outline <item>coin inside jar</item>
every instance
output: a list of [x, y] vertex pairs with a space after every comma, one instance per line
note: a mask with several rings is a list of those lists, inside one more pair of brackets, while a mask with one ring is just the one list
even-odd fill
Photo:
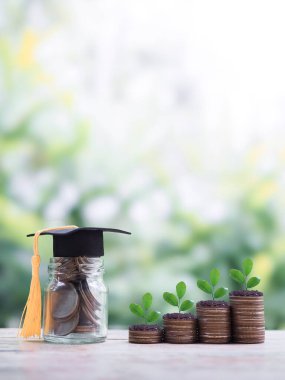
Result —
[[55, 290], [51, 293], [52, 311], [52, 315], [54, 319], [68, 319], [75, 314], [78, 310], [79, 303], [79, 299], [77, 291], [72, 283], [66, 282], [68, 283], [60, 283]]
[[78, 288], [80, 296], [80, 301], [82, 314], [86, 317], [85, 318], [91, 322], [96, 326], [98, 323], [99, 317], [95, 314], [97, 313], [95, 312], [100, 310], [100, 305], [91, 292], [86, 281], [83, 281], [78, 284]]
[[57, 320], [54, 327], [54, 332], [56, 335], [63, 336], [67, 335], [72, 332], [74, 331], [78, 324], [79, 320], [79, 314], [77, 311], [74, 316], [73, 315], [70, 319], [64, 320]]

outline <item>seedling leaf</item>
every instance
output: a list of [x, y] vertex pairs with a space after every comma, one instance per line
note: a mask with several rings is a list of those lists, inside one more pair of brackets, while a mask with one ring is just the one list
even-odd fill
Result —
[[228, 293], [228, 288], [222, 287], [220, 288], [218, 288], [214, 293], [214, 298], [220, 298], [224, 296]]
[[168, 303], [173, 306], [178, 306], [178, 301], [177, 297], [173, 294], [168, 292], [164, 292], [163, 295], [164, 300]]
[[245, 280], [245, 277], [241, 271], [235, 269], [231, 269], [229, 272], [231, 278], [235, 281], [241, 284], [244, 284]]
[[251, 273], [253, 265], [253, 261], [249, 258], [247, 258], [243, 261], [242, 266], [245, 276], [247, 276]]
[[248, 280], [247, 284], [247, 288], [252, 288], [258, 285], [260, 282], [261, 281], [260, 278], [256, 277], [252, 277]]
[[197, 282], [197, 286], [203, 291], [209, 294], [212, 294], [212, 288], [208, 281], [204, 280], [198, 280]]
[[146, 320], [149, 323], [155, 322], [159, 317], [160, 316], [160, 312], [154, 311], [149, 311], [151, 312], [147, 315]]
[[144, 317], [144, 312], [142, 306], [138, 304], [131, 303], [129, 306], [130, 311], [134, 314], [139, 317]]
[[210, 281], [212, 285], [212, 286], [216, 286], [218, 284], [220, 277], [220, 273], [218, 269], [215, 268], [211, 270], [210, 275]]
[[179, 282], [176, 286], [176, 292], [179, 299], [182, 299], [184, 296], [186, 292], [186, 284], [183, 281]]
[[143, 306], [145, 310], [147, 310], [151, 307], [152, 303], [152, 297], [151, 293], [145, 293], [142, 298]]
[[192, 308], [194, 304], [195, 303], [191, 300], [187, 300], [183, 301], [180, 307], [180, 311], [184, 311], [192, 309]]

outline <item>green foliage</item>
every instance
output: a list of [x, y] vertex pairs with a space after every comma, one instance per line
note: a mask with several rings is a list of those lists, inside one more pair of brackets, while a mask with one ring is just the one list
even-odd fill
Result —
[[178, 306], [178, 301], [179, 301], [177, 297], [173, 294], [168, 292], [164, 292], [163, 295], [164, 300], [168, 303], [173, 306]]
[[186, 300], [181, 303], [179, 311], [186, 311], [192, 309], [192, 308], [194, 304], [194, 302], [190, 300]]
[[199, 289], [200, 289], [206, 293], [212, 295], [212, 299], [215, 300], [215, 299], [224, 297], [228, 292], [228, 288], [222, 287], [216, 289], [216, 285], [219, 283], [220, 277], [220, 273], [218, 269], [215, 268], [211, 270], [210, 275], [210, 283], [206, 280], [200, 279], [197, 281], [197, 285]]
[[228, 292], [228, 289], [223, 287], [219, 288], [214, 291], [214, 298], [216, 299], [224, 297]]
[[251, 277], [247, 282], [247, 288], [252, 288], [257, 286], [260, 282], [261, 281], [259, 277]]
[[248, 277], [252, 271], [253, 267], [253, 262], [250, 258], [246, 258], [242, 263], [242, 271], [235, 269], [230, 269], [229, 274], [232, 279], [242, 285], [242, 288], [246, 290], [250, 288], [256, 287], [260, 282], [261, 281], [259, 277], [254, 277], [248, 278]]
[[198, 280], [197, 282], [197, 286], [203, 291], [206, 293], [211, 294], [212, 294], [212, 287], [208, 281], [204, 280]]
[[145, 293], [142, 298], [143, 306], [145, 310], [147, 310], [151, 307], [153, 298], [152, 297], [151, 293]]
[[210, 275], [210, 279], [212, 286], [216, 286], [218, 284], [220, 277], [220, 272], [215, 268], [211, 270]]
[[182, 281], [180, 282], [176, 285], [176, 293], [179, 299], [183, 298], [186, 292], [186, 284]]
[[129, 307], [131, 312], [138, 317], [144, 318], [144, 311], [141, 305], [137, 304], [131, 303]]
[[160, 316], [160, 312], [153, 310], [149, 310], [152, 304], [153, 297], [152, 297], [151, 293], [145, 293], [142, 297], [142, 305], [133, 303], [132, 302], [129, 306], [130, 311], [136, 316], [143, 319], [144, 323], [152, 323], [158, 320], [159, 316]]
[[251, 273], [253, 266], [253, 262], [250, 258], [246, 258], [242, 263], [243, 273], [244, 271], [245, 276], [247, 276]]
[[245, 280], [245, 276], [244, 275], [240, 270], [232, 269], [231, 269], [229, 273], [230, 273], [231, 278], [235, 281], [241, 284], [244, 284]]
[[163, 299], [169, 304], [178, 308], [179, 313], [182, 311], [187, 311], [193, 308], [194, 302], [191, 300], [186, 300], [182, 301], [182, 299], [185, 295], [186, 291], [186, 284], [182, 281], [176, 285], [176, 295], [172, 293], [166, 292], [163, 293]]

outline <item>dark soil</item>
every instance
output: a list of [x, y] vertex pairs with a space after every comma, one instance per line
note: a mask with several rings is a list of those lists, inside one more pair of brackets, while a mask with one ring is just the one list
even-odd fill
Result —
[[169, 319], [174, 320], [172, 319], [179, 320], [191, 320], [195, 319], [195, 316], [191, 313], [168, 313], [164, 315], [163, 314], [163, 319]]
[[129, 330], [132, 331], [160, 331], [161, 329], [159, 325], [146, 325], [142, 324], [140, 325], [135, 325], [129, 326]]
[[202, 301], [198, 302], [196, 306], [204, 307], [219, 308], [227, 308], [229, 307], [229, 303], [224, 301], [218, 301], [208, 300], [206, 301]]
[[255, 290], [236, 290], [229, 293], [230, 296], [237, 296], [252, 297], [256, 297], [263, 296], [263, 293], [259, 291]]

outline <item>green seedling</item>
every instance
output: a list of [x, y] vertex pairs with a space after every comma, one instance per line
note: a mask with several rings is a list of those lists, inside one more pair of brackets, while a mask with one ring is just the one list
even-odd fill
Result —
[[228, 288], [222, 287], [216, 288], [217, 285], [220, 279], [220, 273], [218, 269], [215, 268], [211, 270], [210, 275], [210, 282], [201, 279], [197, 281], [197, 286], [203, 291], [208, 294], [211, 294], [213, 300], [220, 298], [224, 296], [228, 293]]
[[145, 293], [142, 298], [142, 305], [133, 303], [132, 302], [129, 306], [130, 311], [135, 315], [140, 318], [142, 318], [145, 324], [152, 323], [158, 320], [159, 316], [160, 316], [160, 312], [156, 311], [150, 309], [152, 304], [153, 298], [151, 293]]
[[176, 295], [172, 293], [166, 292], [163, 293], [163, 297], [165, 301], [169, 304], [178, 308], [179, 313], [182, 311], [187, 311], [193, 308], [194, 302], [191, 300], [186, 300], [182, 301], [182, 299], [185, 295], [186, 291], [186, 284], [182, 281], [176, 285]]
[[250, 258], [246, 258], [242, 263], [242, 271], [235, 269], [230, 269], [229, 274], [232, 279], [242, 285], [243, 290], [247, 290], [254, 287], [258, 285], [261, 281], [259, 277], [250, 277], [249, 279], [249, 276], [252, 271], [253, 266], [253, 262]]

